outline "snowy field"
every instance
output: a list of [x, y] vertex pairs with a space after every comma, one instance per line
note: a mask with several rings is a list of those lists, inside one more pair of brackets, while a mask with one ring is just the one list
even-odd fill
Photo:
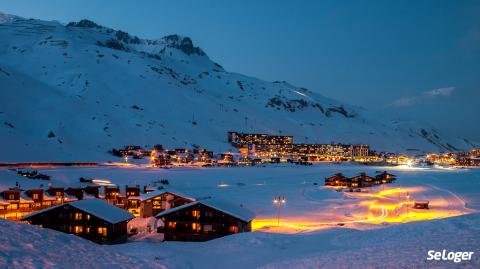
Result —
[[[274, 268], [350, 268], [370, 266], [383, 268], [438, 267], [450, 268], [455, 267], [478, 268], [480, 248], [480, 215], [474, 212], [480, 211], [480, 170], [441, 170], [400, 167], [372, 167], [348, 164], [319, 164], [311, 166], [295, 166], [285, 165], [261, 167], [156, 169], [135, 167], [41, 168], [40, 172], [50, 175], [54, 186], [79, 186], [78, 177], [107, 179], [119, 185], [144, 185], [160, 179], [168, 179], [170, 183], [168, 187], [198, 197], [209, 196], [231, 200], [254, 211], [257, 217], [253, 224], [255, 232], [226, 237], [202, 243], [168, 242], [161, 243], [157, 235], [138, 238], [126, 244], [113, 246], [98, 246], [106, 251], [142, 260], [148, 264], [153, 262], [173, 268], [253, 268], [257, 267]], [[344, 193], [323, 187], [323, 178], [339, 172], [351, 177], [363, 171], [372, 176], [385, 170], [398, 176], [396, 183], [371, 189], [367, 192], [357, 193]], [[450, 261], [431, 262], [426, 260], [428, 250], [443, 251], [474, 251], [473, 260], [456, 264]], [[13, 187], [17, 180], [23, 188], [37, 187], [44, 182], [19, 177], [13, 170], [0, 169], [0, 188]], [[407, 192], [411, 200], [430, 200], [431, 210], [415, 210], [408, 206]], [[277, 211], [271, 200], [277, 195], [283, 195], [287, 202], [281, 210], [280, 225], [277, 225]]]

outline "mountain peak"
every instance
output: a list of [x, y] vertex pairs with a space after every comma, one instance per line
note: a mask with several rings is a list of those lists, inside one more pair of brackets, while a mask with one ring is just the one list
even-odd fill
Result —
[[86, 19], [83, 19], [77, 22], [71, 22], [66, 25], [68, 27], [73, 27], [90, 28], [95, 28], [99, 29], [103, 27], [94, 22], [90, 20]]
[[162, 38], [165, 42], [168, 47], [174, 48], [178, 49], [188, 55], [196, 54], [201, 56], [205, 56], [206, 55], [204, 51], [200, 48], [199, 47], [195, 47], [190, 37], [185, 37], [175, 34], [171, 35], [167, 35]]
[[4, 13], [0, 11], [0, 24], [3, 23], [8, 23], [14, 21], [18, 19], [22, 19], [21, 17]]

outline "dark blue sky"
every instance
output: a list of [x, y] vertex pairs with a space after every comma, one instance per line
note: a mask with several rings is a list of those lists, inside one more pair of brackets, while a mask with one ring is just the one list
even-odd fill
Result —
[[[154, 38], [173, 33], [189, 36], [214, 60], [229, 70], [268, 80], [286, 80], [298, 86], [302, 86], [339, 100], [373, 109], [386, 110], [430, 121], [439, 125], [465, 129], [468, 136], [480, 138], [478, 123], [478, 110], [480, 95], [480, 1], [284, 1], [280, 0], [262, 1], [117, 1], [110, 0], [94, 1], [27, 1], [0, 1], [0, 10], [7, 13], [28, 17], [65, 22], [87, 18], [100, 24], [132, 33], [141, 37]], [[460, 123], [455, 113], [465, 120]], [[443, 87], [451, 90], [434, 91]]]

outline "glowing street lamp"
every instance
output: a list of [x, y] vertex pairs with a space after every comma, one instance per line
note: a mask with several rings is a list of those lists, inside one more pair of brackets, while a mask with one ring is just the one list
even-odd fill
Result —
[[125, 155], [124, 157], [125, 163], [128, 163], [128, 155]]
[[285, 206], [286, 202], [285, 198], [282, 194], [282, 196], [279, 195], [274, 197], [273, 204], [277, 206], [277, 225], [279, 226], [280, 215], [281, 207], [284, 206]]

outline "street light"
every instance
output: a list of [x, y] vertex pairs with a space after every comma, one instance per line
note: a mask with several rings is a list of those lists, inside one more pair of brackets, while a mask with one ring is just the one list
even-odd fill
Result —
[[277, 225], [279, 226], [280, 215], [281, 207], [284, 206], [285, 206], [286, 202], [285, 198], [282, 194], [282, 196], [279, 195], [274, 197], [273, 204], [277, 206]]
[[128, 163], [128, 155], [125, 155], [124, 157], [125, 163]]

